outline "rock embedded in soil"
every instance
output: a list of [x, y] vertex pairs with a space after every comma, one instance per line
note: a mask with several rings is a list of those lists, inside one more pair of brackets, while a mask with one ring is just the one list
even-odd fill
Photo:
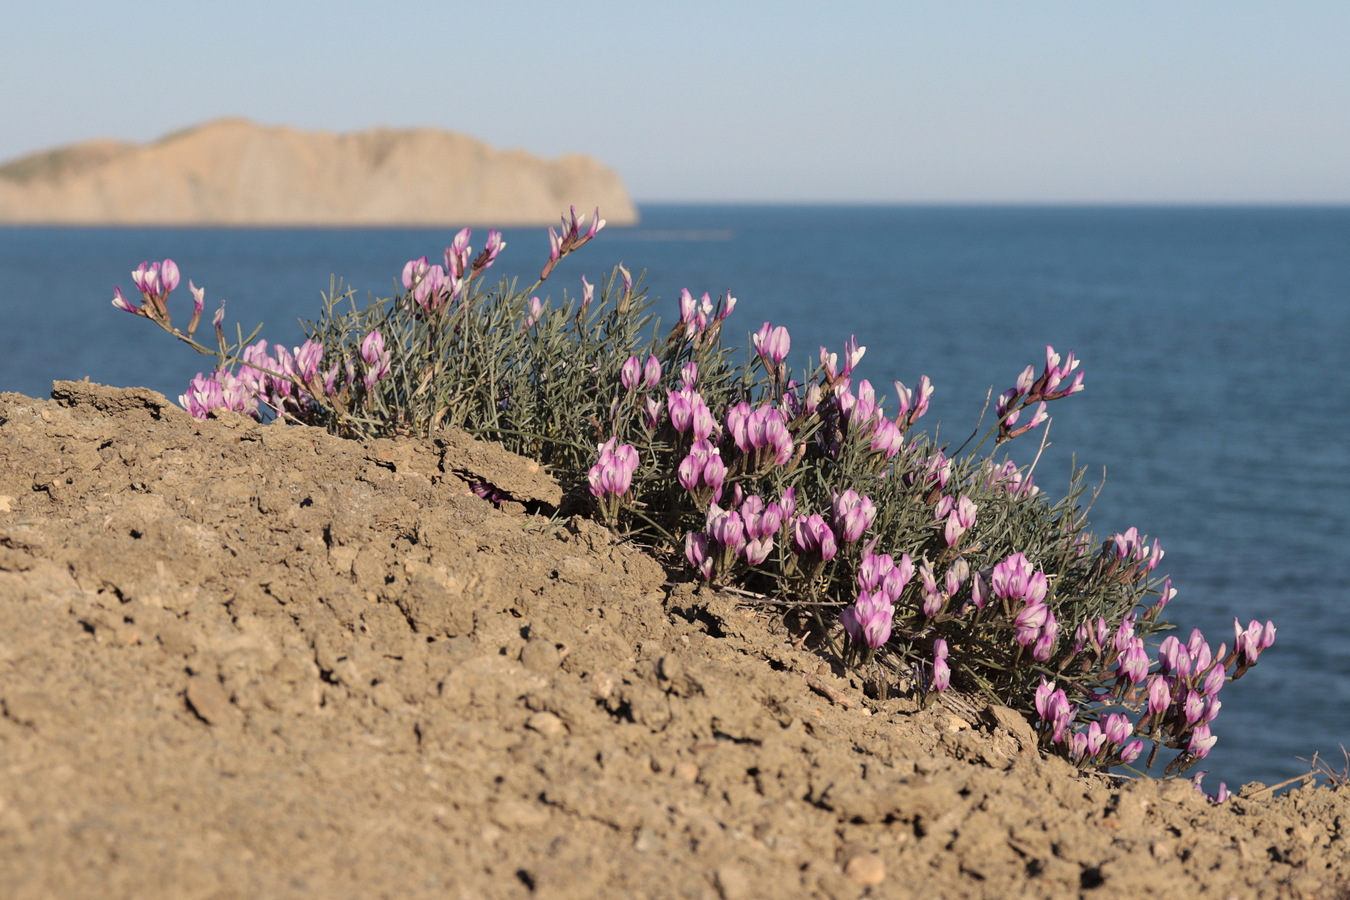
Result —
[[562, 494], [528, 461], [437, 439], [353, 442], [305, 429], [232, 420], [196, 422], [152, 392], [63, 383], [56, 402], [0, 394], [0, 811], [0, 867], [7, 896], [205, 897], [246, 896], [718, 897], [1337, 896], [1350, 882], [1347, 790], [1310, 787], [1213, 806], [1185, 782], [1119, 781], [1039, 757], [1027, 723], [1011, 710], [871, 701], [825, 657], [795, 648], [773, 614], [669, 577], [656, 562], [589, 522], [559, 523], [477, 498], [467, 484], [484, 458], [540, 498]]

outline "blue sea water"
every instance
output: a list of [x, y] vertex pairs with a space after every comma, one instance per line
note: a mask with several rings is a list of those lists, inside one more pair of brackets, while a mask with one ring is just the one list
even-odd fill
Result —
[[[869, 348], [858, 373], [889, 394], [892, 378], [912, 385], [925, 373], [938, 386], [926, 424], [955, 446], [971, 432], [989, 390], [1000, 393], [1028, 363], [1040, 368], [1046, 343], [1082, 359], [1086, 391], [1051, 405], [1050, 443], [1035, 472], [1040, 487], [1062, 495], [1074, 461], [1106, 484], [1089, 517], [1099, 537], [1132, 526], [1161, 540], [1178, 595], [1168, 612], [1175, 623], [1232, 643], [1232, 619], [1275, 619], [1279, 638], [1258, 667], [1225, 689], [1207, 785], [1278, 781], [1305, 771], [1314, 751], [1336, 760], [1350, 736], [1350, 353], [1350, 208], [1153, 208], [652, 206], [637, 228], [609, 228], [549, 278], [547, 294], [576, 293], [584, 273], [595, 283], [621, 261], [645, 276], [663, 318], [673, 320], [679, 290], [732, 292], [740, 301], [727, 330], [748, 333], [767, 320], [790, 327], [795, 364], [854, 335]], [[408, 257], [440, 255], [450, 230], [0, 228], [0, 304], [6, 324], [0, 355], [0, 388], [45, 397], [53, 379], [89, 378], [113, 385], [147, 385], [175, 398], [206, 361], [110, 303], [113, 283], [132, 293], [129, 273], [141, 260], [174, 257], [184, 275], [177, 308], [188, 306], [187, 279], [207, 288], [208, 315], [226, 297], [229, 323], [267, 323], [262, 336], [295, 345], [304, 337], [295, 321], [315, 316], [332, 274], [361, 291], [387, 297]], [[548, 248], [544, 229], [507, 229], [508, 247], [495, 270], [532, 284]], [[1014, 443], [1013, 457], [1030, 463], [1040, 436], [1029, 435]]]

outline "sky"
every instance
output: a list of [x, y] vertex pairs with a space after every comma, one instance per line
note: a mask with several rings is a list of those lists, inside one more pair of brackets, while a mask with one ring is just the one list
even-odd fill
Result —
[[959, 0], [737, 3], [730, 0], [457, 3], [252, 0], [190, 2], [30, 0], [8, 4], [0, 40], [0, 161], [99, 136], [142, 142], [220, 116], [242, 116], [267, 124], [340, 132], [377, 127], [435, 126], [544, 156], [586, 152], [616, 169], [638, 202], [1103, 203], [1350, 203], [1350, 4], [1342, 0], [1129, 0]]

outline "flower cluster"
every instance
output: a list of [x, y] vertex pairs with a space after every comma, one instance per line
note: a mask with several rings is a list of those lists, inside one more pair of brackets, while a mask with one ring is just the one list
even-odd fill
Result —
[[857, 576], [858, 593], [855, 602], [840, 613], [840, 623], [854, 645], [864, 645], [873, 651], [884, 645], [891, 637], [895, 607], [914, 574], [914, 566], [908, 554], [903, 554], [898, 564], [890, 555], [865, 551], [859, 566]]
[[613, 521], [630, 490], [639, 462], [638, 451], [630, 444], [616, 444], [618, 438], [611, 438], [599, 446], [599, 457], [587, 474], [591, 493], [598, 499], [607, 521]]
[[1022, 552], [1017, 552], [1010, 555], [993, 568], [991, 583], [993, 597], [999, 600], [1005, 613], [1012, 616], [1015, 642], [1023, 648], [1030, 647], [1033, 658], [1041, 662], [1049, 661], [1058, 633], [1057, 619], [1046, 603], [1048, 580], [1044, 573], [1035, 569]]
[[[142, 262], [132, 273], [133, 282], [145, 301], [142, 305], [136, 306], [127, 299], [119, 286], [115, 287], [112, 304], [119, 309], [149, 318], [167, 325], [172, 322], [166, 306], [168, 295], [180, 284], [180, 272], [173, 260], [167, 258], [161, 262]], [[197, 292], [194, 286], [193, 291], [195, 297]]]
[[[1032, 365], [1025, 368], [1013, 387], [1001, 394], [996, 404], [999, 427], [998, 444], [1021, 435], [1043, 423], [1047, 418], [1045, 403], [1083, 390], [1083, 373], [1079, 371], [1067, 385], [1063, 382], [1080, 364], [1071, 351], [1062, 363], [1060, 355], [1047, 344], [1045, 367], [1038, 378]], [[1036, 408], [1029, 421], [1019, 426], [1018, 422], [1022, 411], [1034, 404]]]
[[465, 228], [457, 233], [451, 244], [443, 253], [444, 265], [430, 264], [425, 256], [406, 262], [402, 272], [402, 283], [407, 293], [407, 301], [416, 307], [420, 314], [430, 314], [438, 312], [461, 298], [470, 282], [492, 264], [506, 244], [498, 231], [491, 230], [480, 254], [474, 259], [470, 243], [471, 229]]
[[705, 508], [720, 498], [728, 470], [720, 455], [719, 448], [706, 438], [695, 440], [688, 454], [680, 463], [677, 472], [677, 479], [680, 485], [692, 495], [696, 505]]
[[[1156, 662], [1150, 658], [1144, 641], [1135, 631], [1137, 622], [1128, 615], [1112, 633], [1104, 618], [1081, 624], [1077, 630], [1073, 651], [1085, 667], [1100, 670], [1113, 665], [1114, 688], [1093, 693], [1088, 699], [1098, 704], [1113, 704], [1138, 713], [1138, 720], [1132, 724], [1122, 713], [1110, 713], [1108, 736], [1118, 735], [1125, 721], [1129, 735], [1139, 734], [1161, 745], [1182, 751], [1168, 771], [1180, 770], [1207, 756], [1218, 738], [1210, 729], [1222, 706], [1218, 696], [1226, 681], [1242, 676], [1262, 650], [1274, 643], [1275, 625], [1253, 621], [1245, 630], [1235, 619], [1235, 648], [1231, 653], [1223, 643], [1213, 650], [1199, 630], [1193, 630], [1185, 644], [1171, 634], [1158, 645]], [[1084, 765], [1109, 765], [1101, 754], [1077, 752], [1084, 746], [1096, 747], [1096, 732], [1082, 732], [1069, 736], [1069, 757]], [[1047, 702], [1036, 706], [1052, 742], [1062, 742], [1066, 721], [1064, 707]], [[1119, 762], [1132, 762], [1139, 756], [1138, 751], [1121, 749]]]
[[742, 402], [732, 407], [726, 414], [726, 428], [737, 450], [742, 454], [744, 471], [754, 473], [761, 472], [773, 466], [784, 466], [791, 460], [794, 452], [794, 442], [787, 426], [787, 418], [780, 409], [766, 405], [753, 410], [748, 403]]
[[[237, 372], [220, 368], [206, 376], [198, 372], [188, 393], [179, 400], [195, 418], [204, 419], [215, 409], [222, 408], [259, 416], [260, 405], [299, 422], [314, 423], [322, 420], [326, 400], [350, 391], [358, 380], [355, 363], [335, 361], [323, 370], [324, 345], [312, 339], [293, 349], [277, 344], [269, 351], [267, 340], [260, 340], [243, 347]], [[359, 383], [368, 393], [390, 373], [390, 356], [378, 331], [371, 331], [360, 344], [359, 357], [364, 364]]]
[[540, 283], [545, 280], [562, 258], [581, 247], [594, 238], [605, 225], [606, 221], [600, 217], [598, 207], [594, 213], [590, 226], [583, 235], [581, 230], [585, 220], [585, 215], [578, 217], [574, 205], [570, 210], [570, 217], [563, 216], [560, 233], [551, 228], [549, 230], [549, 240], [550, 246], [549, 257], [539, 277]]
[[943, 538], [948, 547], [956, 547], [963, 536], [973, 528], [976, 520], [977, 506], [968, 496], [953, 497], [944, 494], [934, 508], [934, 519], [943, 524]]
[[690, 532], [685, 538], [685, 555], [689, 562], [705, 580], [725, 579], [744, 565], [752, 567], [764, 563], [775, 546], [774, 542], [795, 509], [795, 492], [790, 490], [779, 500], [766, 503], [759, 495], [743, 496], [737, 488], [727, 509], [714, 502], [708, 505], [704, 530], [700, 532]]
[[[1047, 404], [1083, 390], [1079, 360], [1047, 346], [1042, 371], [1028, 365], [996, 403], [996, 419], [972, 449], [951, 450], [915, 427], [929, 410], [935, 387], [925, 375], [883, 398], [859, 370], [867, 350], [853, 337], [793, 371], [789, 329], [764, 321], [741, 358], [720, 340], [737, 300], [681, 290], [672, 323], [663, 333], [641, 284], [623, 265], [595, 285], [583, 277], [579, 296], [557, 300], [535, 293], [562, 259], [594, 239], [604, 225], [597, 209], [588, 226], [574, 209], [548, 235], [548, 257], [537, 283], [522, 291], [509, 282], [485, 289], [482, 277], [506, 245], [494, 230], [476, 255], [468, 228], [455, 234], [440, 263], [411, 258], [402, 270], [402, 295], [360, 309], [335, 291], [302, 345], [292, 348], [250, 337], [232, 346], [223, 337], [224, 306], [213, 319], [218, 350], [195, 343], [205, 292], [192, 284], [192, 322], [183, 333], [170, 321], [169, 296], [181, 279], [173, 260], [142, 264], [133, 274], [141, 304], [115, 290], [113, 303], [219, 360], [213, 372], [195, 377], [180, 402], [199, 419], [221, 409], [324, 426], [344, 435], [428, 434], [454, 426], [536, 459], [570, 487], [562, 514], [589, 514], [656, 547], [673, 566], [687, 563], [697, 578], [771, 598], [794, 611], [793, 627], [813, 619], [802, 637], [858, 668], [871, 691], [906, 690], [923, 702], [951, 688], [978, 692], [1035, 716], [1044, 747], [1088, 768], [1135, 764], [1147, 744], [1176, 751], [1167, 771], [1184, 769], [1211, 752], [1222, 684], [1245, 673], [1275, 641], [1272, 623], [1234, 624], [1233, 647], [1211, 648], [1198, 631], [1182, 643], [1160, 617], [1176, 591], [1156, 574], [1164, 551], [1133, 528], [1099, 541], [1084, 529], [1080, 479], [1057, 501], [1035, 485], [1032, 469], [991, 453], [1046, 421]], [[495, 486], [477, 482], [473, 492], [494, 503], [506, 498]]]
[[720, 331], [720, 324], [734, 311], [737, 300], [728, 294], [719, 305], [715, 305], [708, 293], [704, 293], [700, 299], [695, 299], [691, 292], [684, 288], [681, 294], [679, 304], [679, 324], [675, 326], [675, 333], [680, 334], [687, 339], [706, 344], [715, 341]]
[[199, 373], [191, 380], [187, 392], [178, 398], [179, 404], [195, 418], [204, 420], [214, 410], [226, 410], [256, 416], [258, 400], [256, 388], [227, 370], [217, 370], [205, 375]]

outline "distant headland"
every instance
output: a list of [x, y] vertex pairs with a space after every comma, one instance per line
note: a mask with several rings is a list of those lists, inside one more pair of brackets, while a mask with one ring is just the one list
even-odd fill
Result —
[[570, 154], [549, 161], [518, 150], [500, 151], [468, 136], [435, 129], [377, 129], [341, 134], [260, 125], [243, 119], [221, 119], [170, 134], [145, 145], [98, 139], [38, 153], [0, 165], [0, 223], [119, 225], [257, 225], [266, 226], [427, 225], [549, 225], [572, 205], [588, 212], [596, 206], [611, 225], [635, 224], [638, 214], [618, 174], [589, 156]]

